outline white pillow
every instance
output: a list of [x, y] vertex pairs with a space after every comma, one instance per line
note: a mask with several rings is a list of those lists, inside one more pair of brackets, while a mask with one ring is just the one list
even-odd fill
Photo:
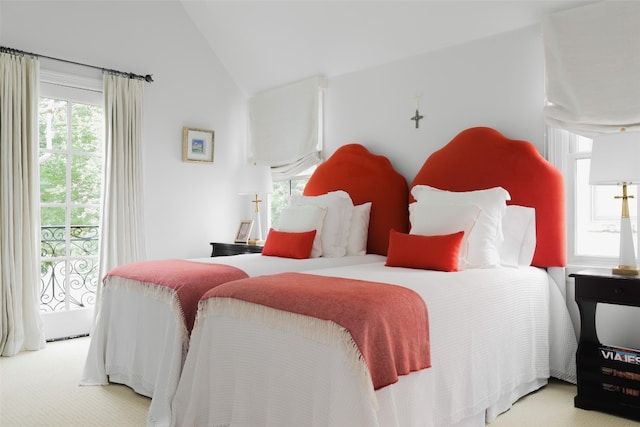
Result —
[[321, 236], [325, 216], [327, 208], [311, 205], [301, 205], [286, 208], [281, 211], [279, 222], [278, 231], [293, 232], [302, 232], [316, 230], [316, 236], [315, 236], [310, 257], [313, 258], [320, 257], [323, 252]]
[[412, 188], [411, 193], [418, 203], [437, 204], [476, 204], [482, 211], [473, 229], [468, 236], [469, 244], [466, 268], [482, 268], [499, 266], [501, 261], [499, 250], [503, 240], [502, 229], [502, 217], [506, 209], [506, 201], [511, 199], [509, 194], [503, 187], [498, 187], [482, 190], [459, 192], [446, 191], [424, 185], [417, 185]]
[[462, 205], [448, 204], [431, 204], [415, 202], [409, 205], [410, 222], [411, 224], [410, 234], [414, 234], [430, 236], [451, 234], [464, 231], [464, 236], [460, 245], [458, 268], [460, 270], [467, 269], [469, 252], [469, 238], [482, 212], [478, 206], [471, 204]]
[[501, 261], [502, 265], [514, 267], [520, 265], [531, 265], [536, 247], [536, 233], [535, 210], [534, 208], [515, 205], [508, 205], [502, 221], [502, 227], [504, 238], [500, 251]]
[[352, 212], [351, 221], [348, 235], [346, 251], [346, 255], [365, 255], [366, 253], [368, 234], [370, 217], [370, 213], [372, 202], [367, 202], [363, 204], [355, 206]]
[[293, 196], [290, 201], [290, 206], [309, 205], [313, 205], [326, 208], [327, 209], [321, 234], [322, 244], [322, 256], [329, 257], [341, 257], [345, 255], [348, 235], [352, 213], [354, 206], [350, 197], [345, 191], [340, 190], [317, 196]]

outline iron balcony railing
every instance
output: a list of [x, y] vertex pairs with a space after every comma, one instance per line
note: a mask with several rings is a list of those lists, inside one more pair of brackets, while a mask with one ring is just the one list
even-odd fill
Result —
[[55, 312], [93, 306], [95, 302], [98, 279], [98, 246], [99, 226], [71, 226], [68, 240], [64, 226], [42, 226], [41, 231], [41, 273], [40, 312]]

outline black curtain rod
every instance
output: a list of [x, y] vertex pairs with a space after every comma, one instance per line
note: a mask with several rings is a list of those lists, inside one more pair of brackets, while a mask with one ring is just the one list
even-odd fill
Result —
[[19, 50], [2, 46], [0, 46], [0, 52], [7, 53], [15, 55], [26, 55], [39, 58], [44, 58], [67, 63], [91, 68], [96, 69], [113, 74], [134, 79], [144, 80], [149, 83], [153, 82], [152, 75], [148, 74], [143, 76], [137, 74], [110, 69], [105, 68], [82, 63], [72, 61], [63, 59], [46, 56], [24, 51]]

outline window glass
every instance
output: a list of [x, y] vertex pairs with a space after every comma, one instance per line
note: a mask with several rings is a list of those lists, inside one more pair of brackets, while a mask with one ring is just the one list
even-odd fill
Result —
[[66, 197], [66, 173], [67, 155], [51, 152], [45, 152], [41, 151], [39, 163], [40, 165], [40, 187], [41, 203], [65, 203]]
[[71, 201], [80, 204], [99, 204], [100, 200], [101, 185], [102, 157], [98, 157], [94, 155], [80, 154], [76, 155], [71, 155]]
[[40, 98], [39, 111], [39, 145], [41, 149], [65, 150], [67, 145], [67, 101], [48, 98]]
[[270, 198], [270, 220], [269, 222], [271, 227], [277, 228], [279, 223], [280, 213], [283, 209], [289, 206], [289, 200], [292, 195], [302, 195], [311, 174], [315, 171], [316, 165], [290, 180], [273, 182], [273, 192]]
[[72, 142], [72, 151], [91, 152], [101, 151], [103, 142], [102, 133], [104, 118], [103, 120], [102, 106], [73, 103], [72, 106], [71, 134]]
[[576, 139], [576, 144], [577, 146], [575, 151], [578, 152], [585, 152], [590, 153], [592, 148], [592, 140], [583, 136], [579, 135], [575, 135]]
[[100, 219], [100, 199], [104, 144], [104, 120], [100, 97], [94, 92], [88, 93], [86, 102], [80, 102], [76, 96], [66, 96], [61, 86], [57, 86], [55, 95], [41, 97], [39, 107], [39, 142], [41, 213], [41, 274], [40, 311], [44, 313], [68, 311], [88, 307], [94, 301], [98, 279], [98, 242]]

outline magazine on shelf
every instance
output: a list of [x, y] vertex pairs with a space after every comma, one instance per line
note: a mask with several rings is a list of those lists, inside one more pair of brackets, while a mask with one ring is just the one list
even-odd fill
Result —
[[640, 373], [631, 372], [607, 367], [601, 367], [601, 373], [607, 375], [615, 377], [628, 379], [638, 381], [640, 381]]
[[605, 383], [601, 383], [604, 390], [608, 391], [615, 392], [630, 396], [636, 397], [640, 397], [640, 390], [634, 389], [632, 388], [615, 385]]
[[615, 361], [622, 362], [634, 365], [640, 365], [640, 350], [633, 349], [621, 347], [607, 346], [599, 346], [599, 354], [602, 359], [610, 361]]

